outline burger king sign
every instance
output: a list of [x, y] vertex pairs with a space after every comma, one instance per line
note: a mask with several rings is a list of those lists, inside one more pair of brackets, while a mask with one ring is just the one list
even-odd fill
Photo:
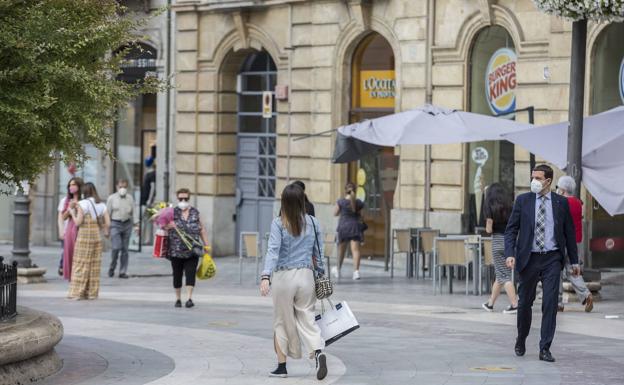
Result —
[[496, 115], [508, 113], [515, 110], [515, 90], [517, 85], [516, 74], [517, 57], [513, 50], [506, 48], [501, 48], [494, 53], [490, 59], [486, 69], [485, 84], [486, 99], [492, 113]]

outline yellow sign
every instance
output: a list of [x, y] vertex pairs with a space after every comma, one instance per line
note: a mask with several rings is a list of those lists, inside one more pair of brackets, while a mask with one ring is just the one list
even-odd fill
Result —
[[357, 178], [356, 176], [358, 186], [363, 186], [366, 182], [366, 174], [365, 170], [360, 168], [357, 172]]
[[365, 108], [395, 108], [395, 95], [396, 83], [394, 70], [364, 70], [360, 72], [360, 107]]

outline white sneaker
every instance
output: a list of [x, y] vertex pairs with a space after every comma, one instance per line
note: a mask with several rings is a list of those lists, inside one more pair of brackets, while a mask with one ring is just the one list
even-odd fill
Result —
[[332, 266], [334, 267], [331, 267], [331, 273], [334, 278], [337, 279], [340, 277], [340, 272], [336, 266]]
[[360, 278], [360, 274], [358, 270], [354, 271], [353, 274], [352, 279], [355, 280], [359, 280]]

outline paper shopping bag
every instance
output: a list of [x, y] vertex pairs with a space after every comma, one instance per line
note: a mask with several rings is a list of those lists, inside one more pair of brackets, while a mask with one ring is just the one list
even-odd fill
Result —
[[330, 300], [328, 301], [330, 305], [329, 309], [325, 309], [322, 305], [323, 311], [316, 316], [316, 324], [320, 327], [322, 337], [325, 341], [326, 346], [334, 342], [357, 329], [360, 327], [357, 320], [353, 314], [346, 301], [339, 302], [334, 307]]

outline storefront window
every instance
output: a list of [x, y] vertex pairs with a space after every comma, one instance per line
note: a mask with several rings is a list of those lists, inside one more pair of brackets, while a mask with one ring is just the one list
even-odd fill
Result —
[[[622, 36], [624, 36], [624, 23], [613, 23], [604, 29], [596, 41], [594, 48], [590, 82], [591, 92], [591, 113], [596, 114], [624, 104], [624, 44], [622, 44]], [[592, 252], [591, 259], [591, 266], [596, 268], [605, 267], [619, 267], [624, 266], [624, 250], [618, 249], [617, 245], [622, 244], [617, 240], [624, 236], [624, 215], [611, 216], [601, 207], [599, 203], [590, 197], [585, 210], [586, 219], [591, 219], [589, 246]]]
[[[470, 57], [470, 81], [469, 108], [471, 112], [508, 118], [515, 118], [513, 112], [516, 108], [515, 98], [516, 80], [516, 67], [517, 61], [513, 40], [507, 31], [499, 26], [493, 26], [484, 29], [479, 33], [473, 45]], [[503, 184], [510, 194], [514, 192], [514, 171], [515, 165], [513, 144], [506, 141], [482, 141], [469, 144], [468, 160], [469, 164], [468, 181], [468, 205], [469, 218], [468, 231], [472, 231], [475, 226], [484, 226], [484, 220], [482, 216], [482, 202], [486, 187], [495, 182]]]

